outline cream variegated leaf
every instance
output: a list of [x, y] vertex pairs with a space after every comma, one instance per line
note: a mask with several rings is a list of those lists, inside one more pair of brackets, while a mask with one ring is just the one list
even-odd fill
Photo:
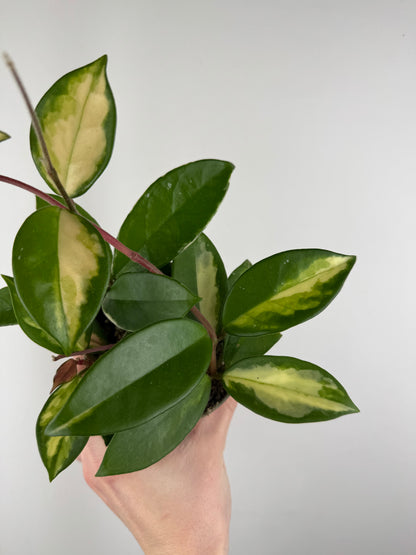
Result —
[[58, 474], [72, 463], [80, 453], [88, 440], [87, 436], [83, 437], [79, 436], [47, 436], [44, 432], [46, 427], [59, 411], [65, 403], [82, 378], [78, 376], [68, 382], [63, 384], [51, 394], [41, 411], [38, 418], [36, 426], [36, 434], [39, 451], [43, 462], [48, 472], [50, 481], [52, 481]]
[[215, 330], [219, 330], [221, 310], [227, 287], [227, 278], [224, 265], [218, 252], [213, 244], [202, 232], [197, 239], [174, 259], [172, 273], [173, 277], [185, 285], [196, 295], [200, 298], [198, 308]]
[[275, 356], [263, 356], [241, 360], [224, 373], [223, 380], [226, 390], [239, 402], [255, 412], [265, 417], [282, 422], [293, 423], [313, 422], [327, 420], [359, 411], [354, 404], [341, 384], [327, 372], [314, 364], [291, 357]]
[[111, 254], [108, 246], [93, 226], [88, 221], [81, 217], [55, 207], [48, 207], [39, 210], [31, 215], [24, 223], [17, 234], [13, 249], [13, 270], [17, 292], [23, 305], [35, 323], [58, 343], [65, 354], [73, 352], [79, 339], [92, 322], [98, 311], [108, 284], [111, 260]]
[[[51, 160], [61, 182], [69, 196], [74, 197], [81, 195], [90, 187], [104, 170], [111, 156], [114, 141], [116, 117], [115, 104], [106, 74], [107, 57], [103, 56], [94, 62], [67, 74], [60, 79], [48, 90], [39, 103], [36, 110]], [[55, 192], [59, 192], [45, 169], [44, 158], [36, 135], [32, 127], [30, 137], [32, 156], [41, 175]]]
[[282, 331], [305, 321], [320, 313], [337, 295], [355, 262], [355, 257], [318, 249], [303, 249], [283, 252], [262, 260], [243, 273], [233, 286], [225, 302], [223, 318], [224, 327], [228, 333], [239, 335], [254, 335]]

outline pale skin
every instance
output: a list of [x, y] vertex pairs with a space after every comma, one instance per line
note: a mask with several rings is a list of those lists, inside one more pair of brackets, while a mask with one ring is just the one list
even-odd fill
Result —
[[164, 458], [146, 469], [128, 474], [106, 477], [94, 477], [106, 449], [102, 437], [92, 437], [80, 456], [86, 482], [122, 521], [135, 537], [146, 555], [226, 555], [228, 551], [229, 528], [231, 513], [231, 501], [230, 488], [223, 457], [227, 432], [237, 403], [230, 397], [226, 402], [208, 416], [203, 417], [180, 445]]

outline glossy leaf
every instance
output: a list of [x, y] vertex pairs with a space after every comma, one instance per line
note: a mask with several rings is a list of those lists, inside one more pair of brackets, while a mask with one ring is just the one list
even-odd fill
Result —
[[[97, 224], [97, 221], [84, 209], [77, 203], [74, 203], [79, 214], [88, 220], [96, 224]], [[38, 210], [42, 208], [48, 207], [51, 205], [39, 197], [36, 197], [36, 209]], [[51, 194], [50, 196], [65, 206], [65, 202], [63, 198], [58, 195]]]
[[81, 217], [55, 207], [46, 207], [32, 214], [23, 224], [16, 237], [13, 249], [13, 270], [17, 292], [22, 302], [34, 321], [60, 345], [65, 355], [73, 352], [78, 339], [92, 322], [99, 309], [108, 284], [111, 261], [111, 251], [100, 235], [88, 221]]
[[270, 356], [242, 359], [224, 373], [223, 378], [225, 388], [232, 397], [251, 410], [265, 417], [282, 422], [293, 423], [300, 423], [330, 420], [346, 414], [359, 412], [340, 383], [327, 372], [321, 368], [311, 363], [290, 357]]
[[[3, 278], [7, 283], [10, 293], [14, 310], [18, 324], [24, 333], [34, 342], [54, 353], [63, 354], [63, 350], [56, 340], [52, 337], [37, 324], [30, 315], [22, 303], [17, 293], [13, 278], [2, 275]], [[86, 348], [85, 343], [81, 348]]]
[[232, 272], [228, 278], [227, 287], [229, 291], [232, 288], [234, 284], [245, 271], [249, 269], [252, 265], [250, 261], [246, 259], [243, 263], [242, 263]]
[[[122, 225], [119, 235], [120, 241], [132, 249], [139, 252], [158, 267], [165, 265], [176, 257], [186, 246], [192, 242], [205, 227], [215, 213], [227, 190], [229, 179], [234, 167], [231, 163], [217, 160], [202, 160], [182, 166], [171, 171], [152, 184], [135, 205]], [[117, 251], [115, 255], [114, 272], [116, 275], [129, 260]]]
[[287, 251], [272, 256], [259, 262], [249, 269], [236, 281], [229, 294], [224, 305], [223, 322], [225, 330], [229, 333], [237, 335], [254, 335], [282, 331], [305, 321], [320, 313], [337, 295], [355, 262], [355, 257], [317, 249]]
[[130, 260], [127, 264], [123, 266], [118, 274], [117, 273], [116, 279], [118, 279], [121, 275], [125, 274], [134, 273], [148, 273], [149, 271], [141, 265]]
[[[71, 72], [59, 79], [42, 98], [36, 108], [49, 154], [62, 184], [69, 196], [76, 197], [88, 190], [105, 168], [111, 156], [115, 136], [116, 114], [114, 99], [106, 75], [107, 56], [103, 56], [94, 62]], [[59, 192], [47, 174], [38, 140], [32, 127], [30, 135], [30, 141], [32, 156], [38, 170], [47, 183], [55, 192]]]
[[8, 287], [0, 288], [0, 326], [5, 326], [17, 324], [17, 320], [14, 311], [11, 298], [10, 292]]
[[279, 332], [269, 334], [253, 336], [237, 336], [226, 334], [224, 342], [224, 354], [223, 356], [225, 367], [228, 368], [236, 362], [245, 358], [263, 355], [268, 351], [279, 341], [282, 336]]
[[135, 331], [153, 323], [163, 320], [184, 317], [199, 299], [177, 281], [166, 276], [147, 273], [135, 273], [122, 274], [114, 283], [104, 298], [102, 308], [107, 317], [119, 328], [130, 331]]
[[49, 423], [65, 403], [81, 379], [80, 375], [71, 381], [62, 385], [51, 394], [41, 411], [38, 418], [36, 426], [36, 434], [39, 452], [48, 473], [51, 482], [60, 472], [66, 468], [76, 459], [83, 449], [88, 440], [88, 437], [71, 437], [67, 436], [61, 437], [58, 436], [52, 437], [45, 435], [45, 429]]
[[80, 384], [61, 411], [49, 426], [47, 433], [53, 435], [103, 435], [117, 432], [134, 427], [151, 419], [166, 411], [184, 397], [200, 380], [206, 371], [211, 357], [211, 342], [205, 329], [199, 324], [187, 319], [164, 321], [147, 327], [126, 337], [113, 348], [98, 359], [88, 371]]
[[199, 309], [214, 329], [220, 330], [220, 317], [223, 303], [227, 289], [227, 278], [223, 262], [216, 248], [206, 235], [202, 234], [181, 253], [176, 257], [173, 263], [173, 277], [185, 285], [196, 295], [201, 299], [198, 304]]
[[96, 475], [101, 476], [120, 474], [143, 469], [155, 463], [169, 453], [183, 440], [196, 424], [202, 415], [209, 400], [211, 385], [211, 380], [205, 374], [189, 393], [170, 408], [152, 419], [137, 427], [115, 434], [111, 440], [105, 454], [101, 465]]
[[4, 141], [10, 138], [10, 134], [9, 136], [7, 133], [0, 131], [0, 142]]

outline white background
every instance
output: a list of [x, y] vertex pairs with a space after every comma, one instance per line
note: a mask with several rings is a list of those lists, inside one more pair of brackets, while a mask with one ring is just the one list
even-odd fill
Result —
[[[239, 407], [231, 427], [226, 455], [233, 496], [230, 554], [293, 555], [409, 555], [416, 552], [416, 485], [415, 290], [416, 5], [414, 1], [329, 0], [185, 1], [1, 1], [0, 49], [12, 55], [35, 103], [58, 77], [107, 53], [109, 77], [118, 106], [118, 125], [114, 155], [104, 175], [80, 202], [111, 232], [116, 233], [127, 212], [148, 185], [165, 172], [184, 163], [209, 157], [229, 160], [236, 165], [228, 195], [207, 231], [222, 255], [229, 272], [246, 257], [254, 261], [289, 248], [316, 247], [359, 256], [357, 263], [339, 296], [323, 314], [301, 326], [289, 330], [273, 352], [309, 360], [332, 372], [344, 385], [362, 413], [323, 423], [296, 426], [270, 422]], [[0, 551], [2, 555], [136, 554], [140, 551], [126, 529], [84, 484], [78, 463], [50, 484], [37, 452], [34, 430], [36, 418], [46, 398], [55, 368], [49, 353], [31, 343], [18, 328], [1, 328], [1, 438], [0, 487], [1, 522]], [[0, 65], [0, 128], [14, 137], [0, 146], [0, 172], [42, 186], [28, 149], [29, 118], [5, 65]], [[10, 274], [14, 234], [35, 205], [30, 194], [0, 184], [1, 273]]]

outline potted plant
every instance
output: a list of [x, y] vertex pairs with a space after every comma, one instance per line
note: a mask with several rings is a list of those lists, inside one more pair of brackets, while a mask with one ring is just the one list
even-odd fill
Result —
[[[52, 390], [38, 418], [36, 430], [40, 454], [51, 480], [75, 460], [91, 435], [102, 435], [108, 446], [97, 477], [141, 470], [163, 458], [184, 439], [202, 416], [217, 407], [229, 395], [259, 415], [281, 422], [296, 423], [323, 421], [359, 411], [341, 384], [325, 370], [314, 364], [288, 356], [269, 356], [265, 354], [281, 337], [282, 332], [319, 314], [337, 295], [354, 264], [356, 257], [319, 249], [298, 249], [275, 254], [252, 265], [247, 259], [228, 276], [218, 251], [203, 231], [225, 196], [234, 165], [223, 160], [200, 160], [178, 167], [158, 179], [143, 193], [122, 224], [117, 239], [109, 234], [74, 199], [87, 192], [104, 170], [112, 154], [116, 124], [116, 108], [106, 73], [107, 57], [103, 57], [63, 76], [47, 91], [34, 111], [12, 63], [8, 62], [31, 112], [30, 148], [35, 165], [53, 194], [45, 193], [11, 177], [0, 176], [0, 180], [36, 194], [36, 209], [23, 223], [16, 236], [12, 253], [13, 276], [3, 276], [6, 286], [0, 290], [0, 325], [18, 324], [32, 341], [53, 352], [55, 359], [66, 359], [55, 374]], [[10, 137], [0, 131], [0, 142]]]

